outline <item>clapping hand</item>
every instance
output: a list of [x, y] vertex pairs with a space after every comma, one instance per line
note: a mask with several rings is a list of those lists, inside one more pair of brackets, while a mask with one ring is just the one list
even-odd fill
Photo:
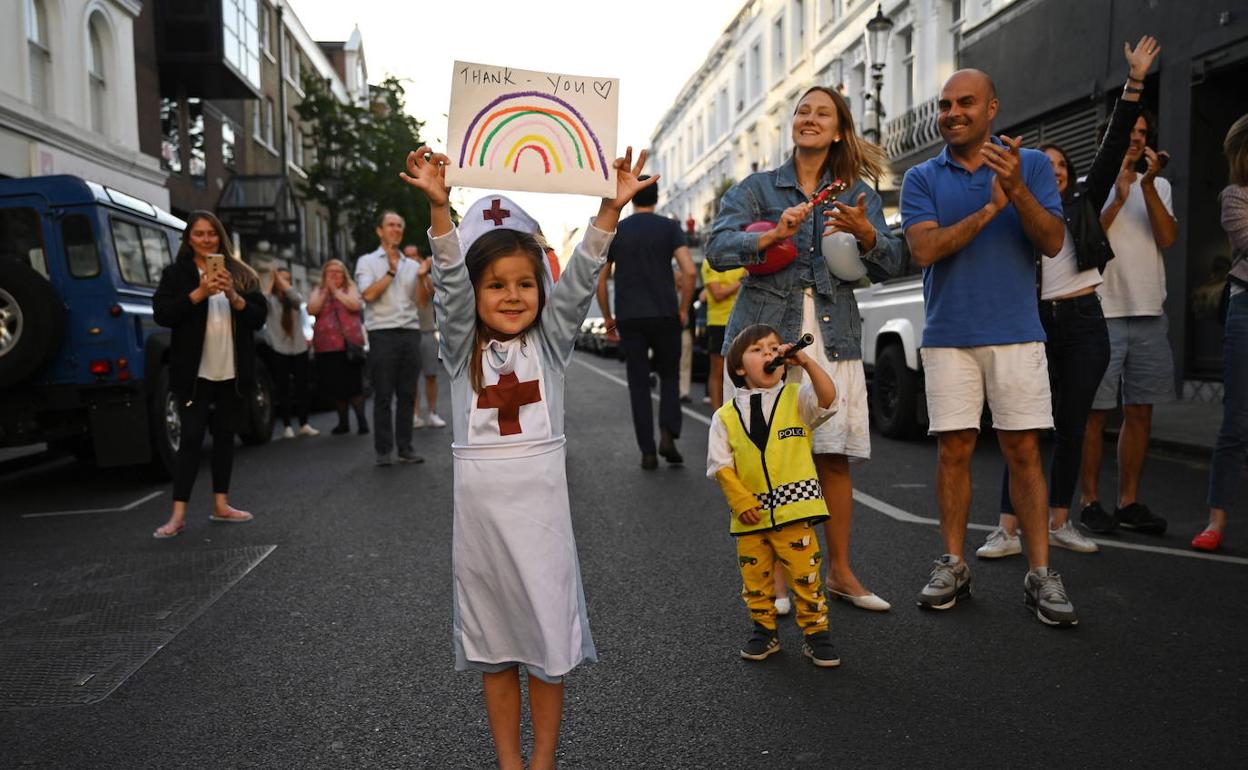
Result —
[[431, 206], [436, 207], [448, 206], [450, 189], [445, 180], [445, 169], [450, 161], [446, 155], [434, 152], [427, 146], [423, 146], [409, 153], [406, 159], [406, 172], [400, 172], [400, 179], [424, 192]]
[[981, 146], [981, 154], [986, 164], [996, 175], [996, 180], [1007, 197], [1014, 191], [1025, 185], [1022, 175], [1021, 152], [1022, 136], [1012, 138], [1004, 134], [999, 136], [1005, 147], [988, 141]]

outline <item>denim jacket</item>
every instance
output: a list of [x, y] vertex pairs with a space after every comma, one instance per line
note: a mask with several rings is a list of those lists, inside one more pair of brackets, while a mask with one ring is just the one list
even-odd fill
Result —
[[[738, 333], [748, 325], [764, 322], [778, 329], [786, 342], [794, 340], [804, 331], [801, 327], [804, 288], [813, 286], [816, 313], [827, 355], [832, 360], [856, 360], [861, 358], [861, 321], [853, 292], [856, 283], [842, 282], [830, 273], [819, 250], [825, 221], [823, 210], [830, 208], [831, 199], [820, 205], [792, 237], [798, 256], [788, 267], [768, 275], [745, 275], [725, 332], [723, 353]], [[763, 262], [765, 256], [756, 249], [760, 234], [743, 232], [748, 225], [757, 221], [778, 222], [783, 210], [810, 200], [798, 185], [792, 157], [779, 168], [753, 174], [726, 192], [704, 253], [714, 269], [725, 270]], [[860, 179], [834, 199], [853, 204], [861, 193], [866, 193], [868, 217], [876, 230], [876, 247], [863, 255], [872, 282], [899, 274], [905, 267], [906, 256], [899, 239], [892, 236], [884, 220], [880, 195]], [[825, 172], [818, 187], [833, 182]]]

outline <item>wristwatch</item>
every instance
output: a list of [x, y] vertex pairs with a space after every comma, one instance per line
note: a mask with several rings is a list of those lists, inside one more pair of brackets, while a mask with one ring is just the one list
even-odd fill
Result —
[[396, 277], [396, 272], [393, 270], [389, 270], [388, 272], [387, 270], [387, 275], [392, 278]]

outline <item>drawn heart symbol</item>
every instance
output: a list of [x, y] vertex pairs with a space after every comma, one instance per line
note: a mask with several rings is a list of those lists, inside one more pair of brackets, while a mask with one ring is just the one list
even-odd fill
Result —
[[593, 81], [593, 89], [601, 98], [606, 99], [608, 98], [613, 84], [609, 79], [608, 81]]

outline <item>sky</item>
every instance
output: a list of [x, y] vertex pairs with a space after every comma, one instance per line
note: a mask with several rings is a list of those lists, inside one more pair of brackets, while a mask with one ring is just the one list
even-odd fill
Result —
[[[613, 4], [549, 0], [418, 0], [404, 3], [391, 0], [354, 0], [346, 3], [323, 0], [286, 0], [315, 40], [346, 40], [356, 24], [361, 31], [370, 82], [378, 83], [389, 73], [405, 79], [408, 112], [426, 123], [421, 136], [436, 149], [444, 145], [454, 60], [594, 77], [614, 77], [620, 80], [620, 113], [617, 154], [631, 144], [636, 152], [646, 145], [664, 114], [742, 5], [744, 0], [699, 0], [695, 2], [644, 0]], [[598, 200], [592, 197], [508, 192], [510, 197], [537, 219], [554, 245], [561, 243], [565, 228], [581, 227], [597, 210]], [[486, 191], [463, 190], [454, 198], [460, 211]], [[615, 18], [603, 18], [612, 7], [621, 11]]]

